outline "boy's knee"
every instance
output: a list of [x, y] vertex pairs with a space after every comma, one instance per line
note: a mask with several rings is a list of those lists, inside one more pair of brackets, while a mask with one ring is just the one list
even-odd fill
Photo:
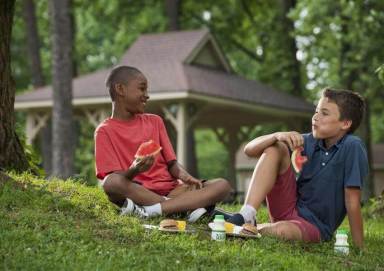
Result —
[[111, 193], [115, 193], [127, 187], [127, 182], [124, 176], [114, 173], [112, 173], [105, 177], [105, 178], [103, 182], [103, 188], [105, 192], [105, 193], [109, 194]]
[[218, 179], [209, 180], [208, 182], [204, 183], [204, 186], [211, 187], [208, 189], [211, 189], [215, 191], [215, 193], [221, 194], [225, 196], [234, 191], [230, 184], [226, 179], [222, 178], [216, 178]]
[[300, 240], [301, 238], [301, 234], [300, 229], [288, 222], [283, 221], [276, 223], [273, 227], [273, 232], [276, 236], [286, 240]]
[[221, 178], [220, 179], [219, 177], [218, 182], [220, 185], [220, 186], [225, 193], [229, 193], [233, 191], [233, 189], [230, 184], [228, 180]]
[[280, 142], [276, 142], [275, 144], [268, 147], [264, 150], [264, 153], [281, 156], [285, 154], [289, 154], [288, 149], [288, 148], [284, 143]]

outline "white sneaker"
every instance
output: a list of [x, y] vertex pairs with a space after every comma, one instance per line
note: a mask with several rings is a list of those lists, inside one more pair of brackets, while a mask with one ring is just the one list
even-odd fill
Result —
[[128, 198], [127, 197], [121, 209], [120, 215], [132, 215], [130, 214], [137, 216], [141, 218], [145, 218], [149, 217], [148, 213], [145, 211], [144, 207], [137, 205], [130, 199]]
[[207, 210], [204, 208], [200, 208], [196, 209], [189, 214], [187, 220], [188, 222], [193, 223], [195, 222], [200, 218], [206, 213], [207, 213]]

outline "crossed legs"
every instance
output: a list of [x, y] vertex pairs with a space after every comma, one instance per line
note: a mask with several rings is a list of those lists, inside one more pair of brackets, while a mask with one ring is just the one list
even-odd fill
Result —
[[109, 198], [110, 201], [120, 206], [121, 206], [126, 198], [130, 198], [134, 202], [139, 205], [144, 205], [146, 206], [160, 203], [163, 214], [169, 214], [197, 209], [197, 208], [209, 206], [223, 200], [229, 194], [232, 189], [227, 181], [223, 179], [216, 179], [205, 182], [202, 188], [197, 190], [192, 190], [186, 185], [182, 185], [174, 189], [168, 196], [170, 199], [166, 200], [161, 196], [151, 191], [136, 183], [131, 181], [120, 175], [112, 173], [113, 174], [108, 175], [104, 181], [103, 189]]

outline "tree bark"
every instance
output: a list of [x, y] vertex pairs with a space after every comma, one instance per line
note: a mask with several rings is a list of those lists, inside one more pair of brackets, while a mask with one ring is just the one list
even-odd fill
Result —
[[40, 54], [40, 43], [38, 34], [38, 30], [36, 20], [35, 9], [35, 5], [33, 0], [23, 0], [23, 17], [26, 25], [27, 43], [28, 54], [30, 61], [30, 66], [32, 74], [32, 83], [35, 88], [42, 87], [45, 83], [42, 68]]
[[370, 103], [367, 98], [366, 101], [366, 111], [362, 122], [363, 138], [365, 141], [366, 146], [369, 165], [369, 173], [368, 178], [363, 185], [363, 202], [367, 202], [370, 198], [374, 196], [375, 187], [374, 186], [374, 174], [372, 164], [373, 166], [372, 148], [371, 127], [370, 122], [371, 116], [370, 107]]
[[168, 18], [168, 30], [173, 31], [179, 30], [180, 29], [179, 20], [180, 10], [180, 6], [181, 0], [165, 0], [165, 8], [166, 14]]
[[63, 178], [67, 178], [73, 175], [74, 165], [73, 124], [72, 91], [72, 41], [69, 0], [53, 0], [49, 2], [50, 17], [52, 26], [53, 46], [53, 61], [52, 70], [53, 92], [52, 132], [52, 145], [53, 149], [52, 170], [52, 175]]
[[15, 1], [9, 0], [0, 1], [0, 83], [0, 168], [8, 170], [15, 170], [20, 172], [28, 169], [28, 163], [22, 146], [15, 132], [14, 105], [15, 95], [15, 87], [11, 72], [11, 68], [10, 45]]
[[[187, 140], [187, 158], [186, 165], [184, 165], [189, 173], [194, 176], [198, 177], [197, 161], [196, 154], [196, 148], [195, 144], [194, 131], [193, 126], [187, 130], [186, 134]], [[165, 9], [168, 20], [168, 31], [176, 31], [180, 29], [179, 20], [181, 12], [181, 0], [165, 0]], [[189, 109], [188, 112], [189, 114]]]
[[286, 42], [285, 45], [289, 55], [290, 55], [291, 61], [290, 69], [291, 73], [291, 83], [292, 87], [289, 92], [294, 95], [302, 97], [303, 93], [302, 94], [301, 75], [301, 67], [300, 63], [297, 59], [296, 55], [298, 50], [296, 42], [295, 37], [291, 35], [294, 30], [294, 22], [288, 18], [288, 14], [291, 9], [295, 8], [296, 2], [295, 0], [282, 0], [281, 2], [283, 11], [282, 16], [282, 23], [283, 29], [282, 33], [285, 37]]
[[[40, 52], [40, 41], [38, 33], [38, 29], [37, 25], [35, 4], [33, 0], [23, 0], [23, 16], [26, 28], [27, 40], [28, 56], [30, 60], [30, 66], [32, 74], [32, 84], [35, 89], [44, 86], [45, 82], [43, 73], [42, 68]], [[49, 175], [51, 174], [52, 166], [52, 130], [50, 124], [51, 120], [49, 120], [46, 126], [41, 131], [39, 136], [40, 144], [40, 149], [43, 161], [43, 167], [46, 174]]]

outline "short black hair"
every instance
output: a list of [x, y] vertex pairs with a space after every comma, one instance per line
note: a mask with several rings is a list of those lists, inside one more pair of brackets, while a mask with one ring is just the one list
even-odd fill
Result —
[[131, 80], [135, 78], [142, 73], [140, 70], [134, 67], [122, 65], [123, 66], [117, 66], [113, 68], [109, 74], [106, 79], [106, 86], [109, 91], [112, 101], [114, 101], [116, 96], [115, 89], [115, 85], [120, 83], [121, 84], [126, 84]]
[[339, 120], [351, 120], [352, 122], [351, 126], [348, 133], [353, 133], [359, 126], [362, 120], [365, 110], [365, 102], [362, 96], [356, 92], [348, 90], [342, 90], [329, 88], [325, 88], [323, 91], [322, 96], [328, 98], [335, 103], [338, 107], [340, 112], [340, 116]]

